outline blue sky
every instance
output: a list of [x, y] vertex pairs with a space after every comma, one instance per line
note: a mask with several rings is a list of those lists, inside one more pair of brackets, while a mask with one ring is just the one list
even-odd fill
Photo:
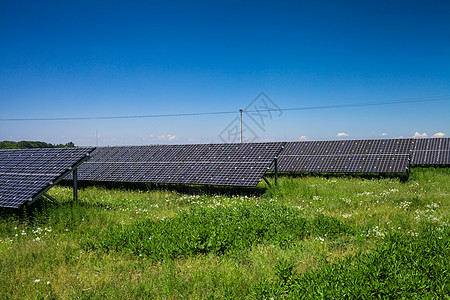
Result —
[[[39, 140], [54, 143], [65, 143], [72, 141], [77, 145], [95, 145], [98, 131], [98, 145], [136, 145], [162, 143], [200, 143], [232, 141], [227, 129], [235, 129], [239, 109], [244, 109], [255, 100], [253, 107], [262, 107], [263, 101], [278, 109], [263, 117], [244, 112], [244, 139], [259, 141], [310, 139], [314, 140], [411, 137], [416, 134], [431, 136], [450, 136], [450, 1], [222, 1], [64, 1], [0, 1], [0, 140]], [[113, 119], [9, 121], [3, 119], [70, 118], [175, 114], [223, 111], [237, 111], [233, 114], [127, 119]], [[332, 106], [406, 100], [400, 104], [290, 111], [284, 108]], [[425, 101], [439, 96], [440, 101]], [[424, 102], [406, 102], [418, 98]]]

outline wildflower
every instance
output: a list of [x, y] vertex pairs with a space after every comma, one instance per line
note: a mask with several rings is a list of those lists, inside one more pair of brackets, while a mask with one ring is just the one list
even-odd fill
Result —
[[317, 239], [317, 237], [314, 239], [320, 241], [320, 242], [322, 245], [325, 239], [321, 237], [318, 237]]
[[35, 279], [34, 281], [35, 283], [39, 283], [40, 281], [40, 279]]

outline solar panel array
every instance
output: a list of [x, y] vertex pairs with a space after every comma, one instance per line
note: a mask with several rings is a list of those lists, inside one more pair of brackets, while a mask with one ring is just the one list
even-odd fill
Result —
[[417, 139], [411, 139], [411, 163], [415, 165], [450, 165], [450, 138], [421, 138]]
[[247, 186], [255, 186], [267, 170], [267, 165], [272, 165], [270, 170], [274, 171], [273, 159], [278, 155], [278, 172], [328, 172], [361, 173], [402, 173], [407, 171], [409, 163], [416, 164], [449, 164], [449, 138], [415, 139], [408, 139], [386, 139], [331, 141], [310, 141], [279, 143], [219, 144], [175, 145], [136, 146], [124, 147], [106, 147], [96, 149], [92, 154], [92, 159], [80, 167], [79, 180], [115, 182], [139, 182]]
[[408, 139], [380, 139], [376, 140], [356, 140], [334, 141], [312, 141], [290, 142], [286, 143], [284, 151], [280, 155], [278, 159], [278, 171], [283, 172], [338, 172], [361, 173], [402, 173], [406, 171], [408, 166], [410, 143]]
[[56, 149], [37, 149], [15, 150], [0, 150], [0, 207], [18, 208], [28, 201], [34, 201], [46, 191], [54, 184], [65, 176], [73, 168], [86, 159], [88, 154], [94, 150], [94, 148], [60, 148]]
[[230, 186], [256, 186], [281, 150], [284, 143], [248, 143], [238, 144], [210, 144], [176, 145], [135, 146], [123, 147], [111, 147], [97, 148], [92, 154], [92, 158], [79, 167], [78, 180], [116, 182], [134, 182], [190, 184]]
[[424, 138], [417, 139], [354, 140], [340, 141], [310, 141], [278, 143], [212, 144], [143, 146], [92, 148], [5, 150], [0, 150], [0, 206], [17, 208], [29, 201], [35, 200], [65, 175], [71, 177], [70, 169], [77, 166], [87, 159], [86, 155], [91, 152], [92, 159], [79, 166], [79, 180], [125, 182], [142, 182], [242, 186], [255, 186], [272, 164], [272, 170], [274, 158], [278, 156], [278, 172], [340, 172], [363, 173], [401, 173], [407, 171], [408, 163], [422, 165], [450, 165], [450, 138]]

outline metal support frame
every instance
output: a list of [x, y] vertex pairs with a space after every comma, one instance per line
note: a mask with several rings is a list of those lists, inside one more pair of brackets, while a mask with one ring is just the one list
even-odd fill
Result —
[[59, 205], [59, 202], [55, 199], [46, 193], [44, 191], [43, 196], [44, 196], [46, 197], [53, 202]]
[[264, 176], [261, 177], [265, 180], [264, 181], [269, 185], [270, 188], [271, 186], [271, 185], [267, 178]]
[[277, 158], [276, 156], [274, 160], [275, 176], [275, 187], [277, 187], [277, 184], [278, 170]]
[[78, 202], [78, 179], [77, 168], [74, 168], [73, 171], [73, 200], [74, 202]]
[[56, 200], [47, 194], [45, 193], [57, 184], [71, 172], [73, 172], [74, 180], [73, 189], [73, 195], [74, 201], [78, 201], [78, 184], [77, 167], [90, 158], [90, 154], [88, 153], [85, 157], [79, 160], [76, 164], [71, 167], [55, 180], [49, 183], [49, 185], [44, 189], [28, 200], [27, 204], [29, 205], [38, 199], [42, 196], [46, 197], [52, 201], [58, 203]]
[[[77, 168], [74, 168], [72, 172], [73, 172], [73, 200], [74, 202], [78, 202], [78, 181]], [[49, 195], [45, 192], [44, 192], [41, 194], [56, 204], [60, 205], [59, 204], [59, 203], [56, 199]]]
[[407, 167], [407, 173], [408, 179], [411, 172], [411, 152], [409, 155]]
[[[277, 155], [274, 159], [274, 177], [275, 175], [274, 182], [274, 186], [277, 187], [278, 185], [278, 154], [279, 156], [282, 150], [283, 150], [286, 143], [287, 142], [284, 142], [280, 150]], [[269, 186], [269, 187], [273, 187], [272, 186], [265, 176], [262, 176], [262, 177], [264, 180]]]

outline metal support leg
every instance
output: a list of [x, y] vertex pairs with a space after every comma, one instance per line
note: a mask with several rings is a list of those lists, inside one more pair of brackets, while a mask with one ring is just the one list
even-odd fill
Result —
[[276, 157], [274, 161], [275, 173], [275, 187], [277, 187], [277, 176], [278, 172], [277, 167], [277, 159]]
[[271, 184], [270, 183], [265, 176], [261, 177], [263, 178], [266, 183], [267, 183], [270, 188], [271, 186]]
[[76, 167], [73, 171], [73, 201], [77, 202], [78, 201], [78, 197], [77, 193], [78, 187], [77, 169]]
[[407, 175], [408, 179], [411, 171], [411, 163], [410, 165], [411, 161], [411, 157], [408, 158], [407, 173]]
[[58, 201], [46, 193], [43, 193], [43, 195], [53, 202], [57, 204], [59, 204]]

